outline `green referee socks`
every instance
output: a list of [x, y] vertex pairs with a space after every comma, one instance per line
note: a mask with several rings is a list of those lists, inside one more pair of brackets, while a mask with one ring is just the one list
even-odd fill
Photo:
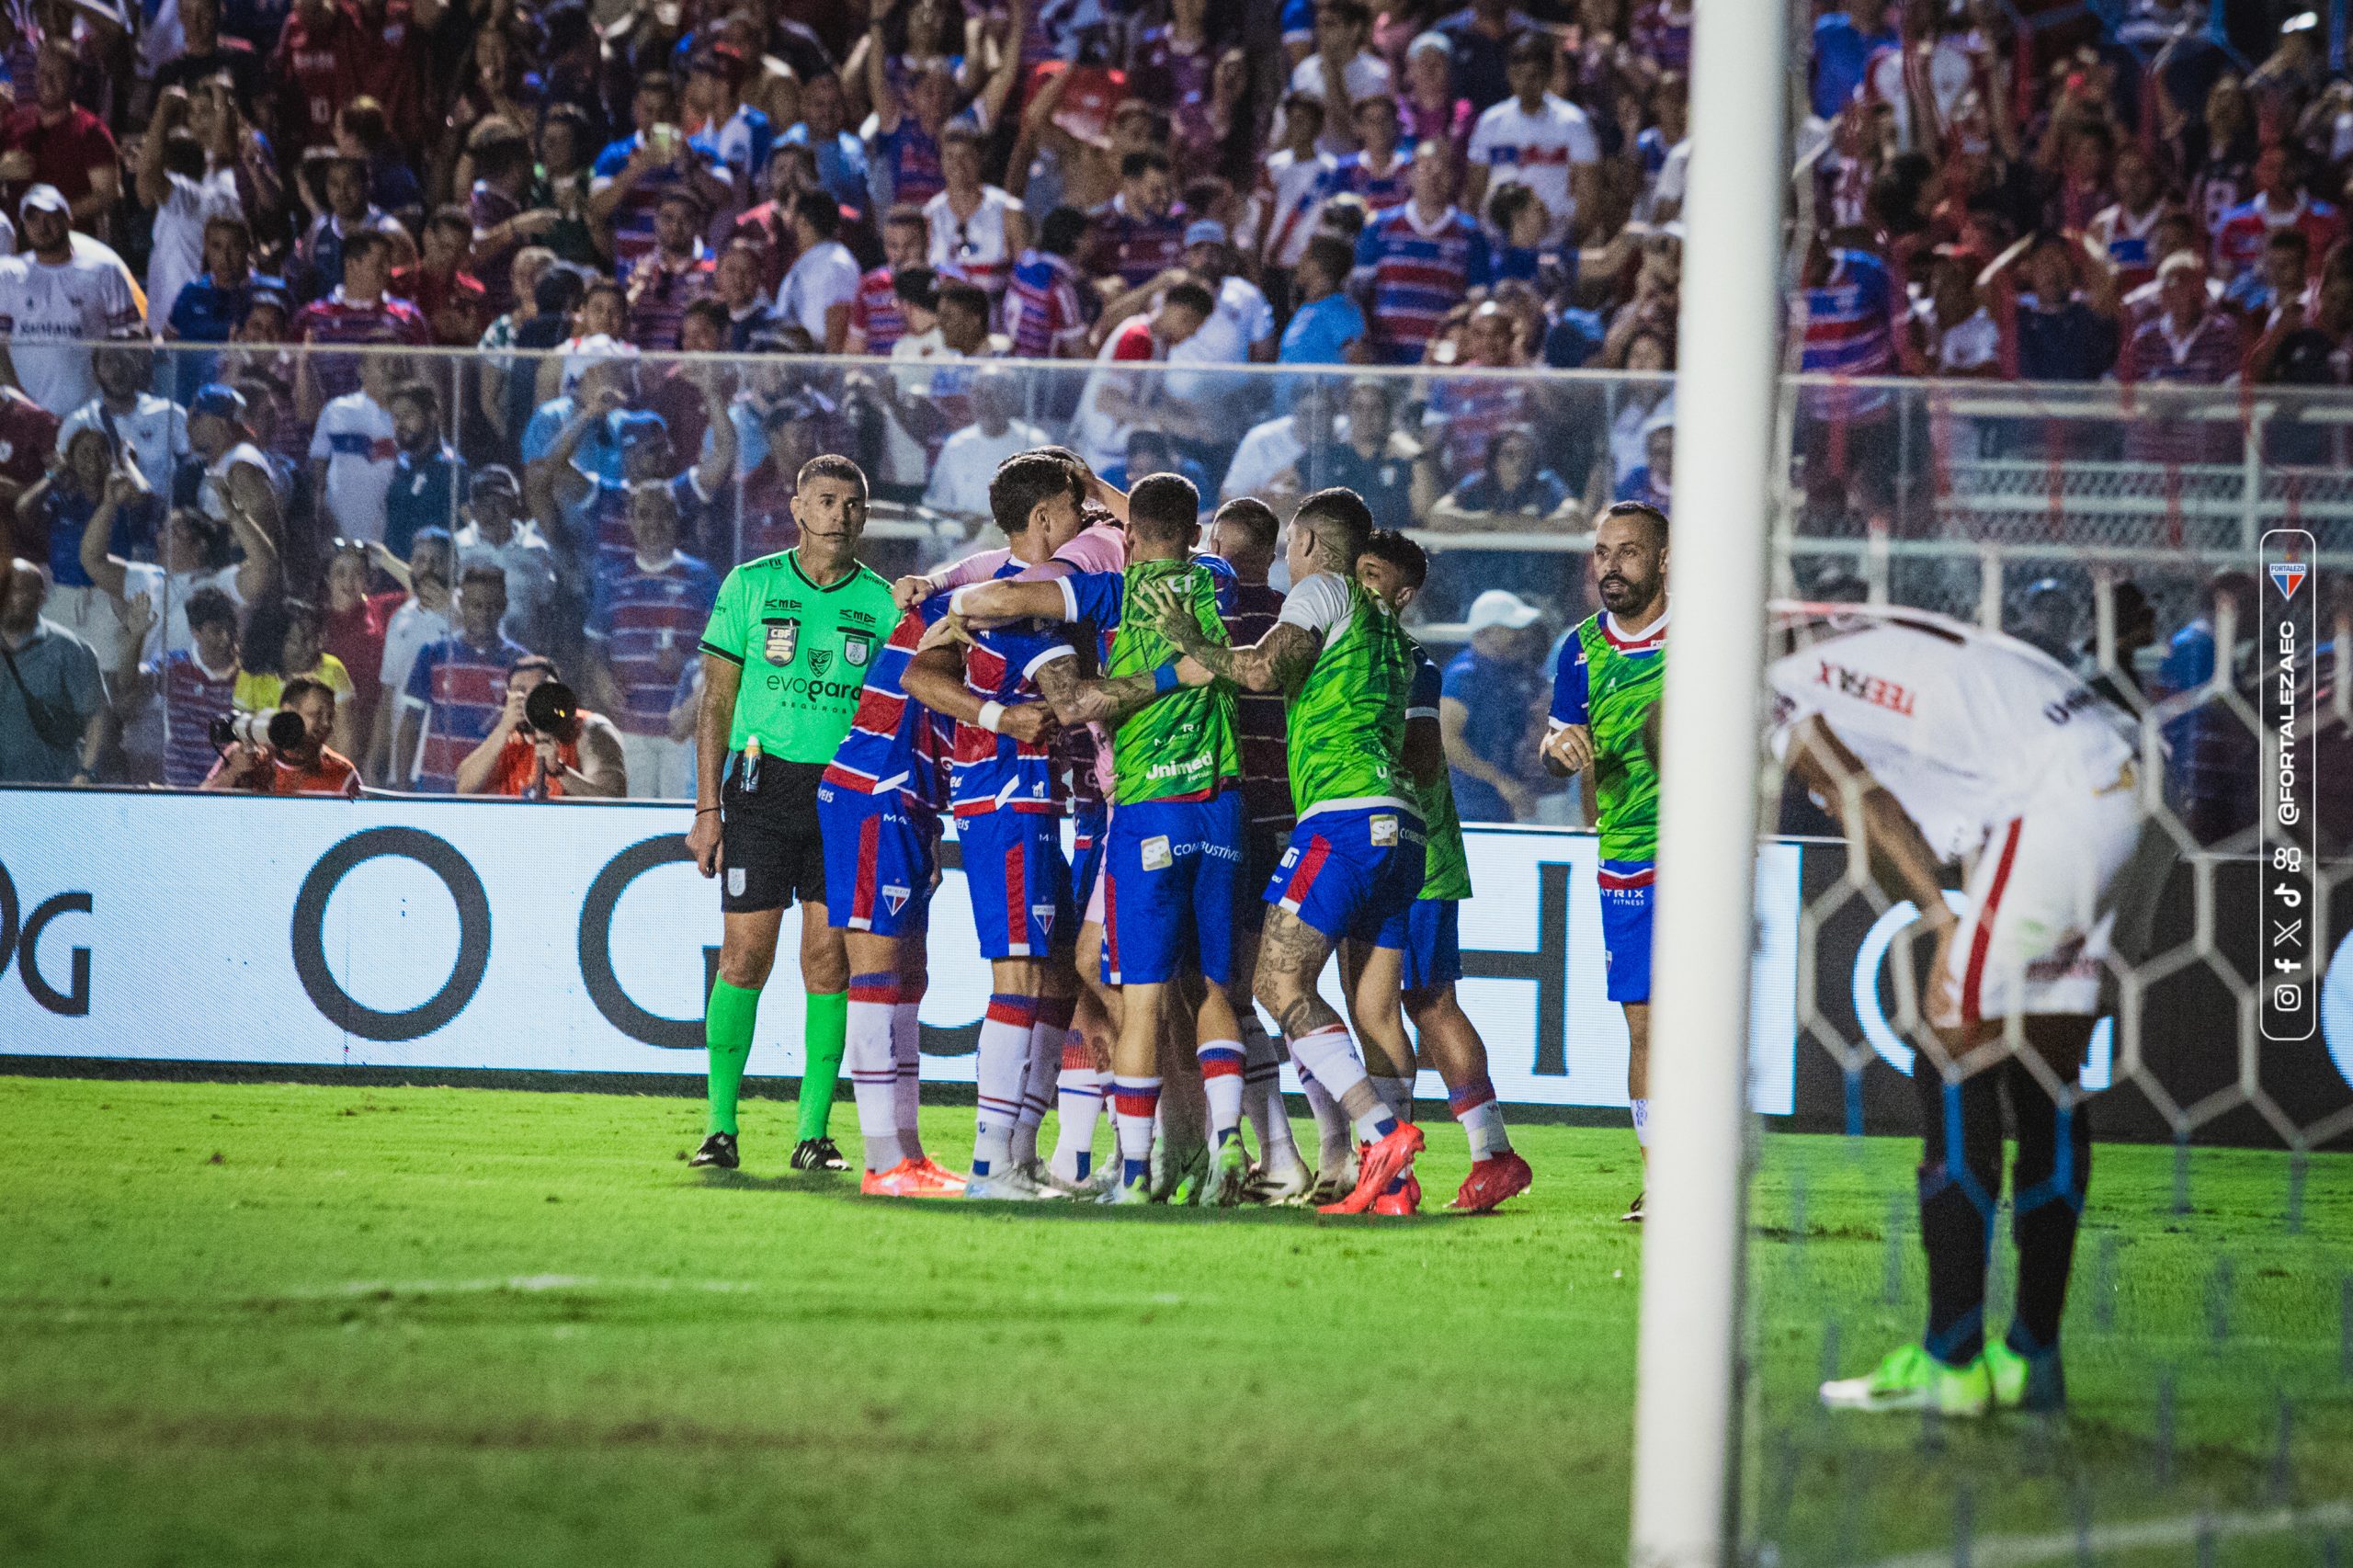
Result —
[[804, 1032], [804, 1072], [800, 1091], [798, 1139], [803, 1142], [825, 1137], [845, 1050], [848, 996], [847, 990], [834, 994], [807, 994]]
[[739, 1091], [752, 1043], [760, 992], [756, 989], [744, 989], [715, 979], [708, 1000], [705, 1030], [709, 1057], [707, 1133], [736, 1134]]

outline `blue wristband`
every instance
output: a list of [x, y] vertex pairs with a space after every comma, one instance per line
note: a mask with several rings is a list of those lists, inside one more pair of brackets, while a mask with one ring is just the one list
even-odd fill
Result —
[[1158, 666], [1154, 673], [1155, 694], [1164, 694], [1176, 687], [1181, 684], [1174, 662]]

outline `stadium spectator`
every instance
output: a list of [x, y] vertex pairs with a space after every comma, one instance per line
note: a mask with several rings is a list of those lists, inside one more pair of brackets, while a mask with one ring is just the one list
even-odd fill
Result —
[[630, 554], [600, 562], [588, 636], [590, 657], [588, 689], [620, 729], [630, 793], [634, 798], [676, 799], [691, 795], [695, 786], [691, 722], [682, 736], [678, 723], [681, 685], [719, 589], [719, 575], [702, 561], [680, 552], [678, 509], [669, 488], [643, 484], [630, 491], [628, 517], [636, 547]]
[[454, 791], [457, 767], [494, 729], [504, 708], [506, 674], [528, 653], [503, 636], [499, 629], [506, 611], [505, 574], [494, 564], [480, 561], [467, 567], [458, 580], [451, 634], [421, 648], [400, 691], [392, 756], [393, 786], [442, 794]]
[[972, 381], [968, 396], [973, 422], [948, 436], [931, 469], [923, 501], [926, 506], [975, 522], [989, 517], [988, 487], [999, 463], [1015, 453], [1049, 444], [1041, 429], [1016, 417], [1021, 405], [1022, 386], [1009, 372], [993, 369], [981, 371]]
[[169, 649], [156, 676], [165, 732], [161, 773], [162, 783], [176, 790], [200, 787], [220, 758], [209, 742], [211, 723], [233, 714], [234, 686], [240, 671], [237, 660], [237, 605], [225, 592], [210, 587], [199, 589], [187, 599], [183, 612], [190, 635], [188, 645]]
[[1469, 645], [1445, 666], [1439, 718], [1458, 812], [1465, 822], [1517, 822], [1533, 820], [1545, 774], [1534, 750], [1551, 693], [1540, 664], [1546, 647], [1540, 611], [1508, 590], [1495, 587], [1479, 594], [1467, 617]]
[[199, 472], [196, 487], [197, 512], [221, 534], [234, 538], [250, 562], [266, 552], [273, 579], [285, 540], [282, 510], [286, 489], [268, 456], [252, 441], [248, 400], [234, 387], [212, 381], [200, 388], [188, 408], [187, 430], [190, 454]]
[[1410, 194], [1411, 147], [1403, 142], [1398, 99], [1385, 92], [1361, 97], [1353, 107], [1356, 150], [1337, 159], [1336, 187], [1361, 199], [1369, 209], [1379, 210], [1403, 203]]
[[941, 144], [943, 187], [921, 208], [927, 230], [927, 261], [941, 275], [960, 278], [984, 290], [993, 301], [1003, 296], [1015, 258], [1029, 248], [1030, 230], [1022, 203], [999, 187], [983, 182], [983, 134], [971, 126], [949, 126]]
[[862, 275], [853, 254], [836, 238], [841, 212], [830, 197], [819, 191], [802, 191], [794, 198], [790, 211], [791, 233], [797, 255], [779, 289], [775, 312], [784, 326], [801, 328], [813, 347], [826, 353], [843, 353], [847, 347], [851, 312], [858, 293]]
[[16, 108], [0, 125], [0, 199], [17, 209], [33, 190], [47, 187], [63, 194], [65, 216], [86, 233], [102, 235], [122, 192], [121, 167], [114, 137], [99, 116], [74, 101], [77, 61], [73, 44], [64, 37], [51, 37], [41, 45], [33, 74], [32, 101]]
[[1392, 72], [1389, 62], [1370, 49], [1372, 17], [1364, 0], [1320, 0], [1314, 10], [1314, 51], [1295, 65], [1289, 83], [1291, 96], [1316, 99], [1324, 108], [1318, 149], [1336, 159], [1351, 153], [1358, 146], [1355, 109], [1358, 102], [1391, 92]]
[[1284, 101], [1284, 120], [1288, 140], [1261, 161], [1250, 201], [1245, 241], [1263, 277], [1272, 279], [1297, 267], [1317, 228], [1326, 203], [1341, 189], [1339, 163], [1318, 146], [1324, 109], [1321, 98], [1295, 93]]
[[1116, 465], [1124, 455], [1129, 430], [1142, 424], [1158, 424], [1175, 433], [1199, 432], [1188, 413], [1166, 397], [1165, 378], [1153, 371], [1121, 368], [1166, 359], [1169, 351], [1198, 331], [1215, 310], [1215, 298], [1199, 283], [1187, 279], [1169, 288], [1154, 312], [1131, 318], [1105, 338], [1082, 394], [1074, 432], [1081, 456], [1098, 471]]
[[1415, 521], [1413, 497], [1417, 459], [1430, 460], [1426, 448], [1418, 455], [1399, 439], [1393, 426], [1400, 385], [1392, 377], [1360, 376], [1348, 385], [1344, 419], [1335, 424], [1333, 439], [1308, 452], [1304, 465], [1318, 484], [1347, 487], [1363, 498], [1379, 528], [1404, 529]]
[[416, 532], [425, 527], [452, 528], [464, 493], [463, 464], [443, 435], [440, 397], [429, 381], [410, 381], [392, 389], [387, 406], [392, 419], [393, 453], [383, 510], [382, 541], [392, 553], [404, 556]]
[[1090, 220], [1075, 208], [1062, 207], [1049, 212], [1040, 227], [1037, 247], [1021, 253], [1013, 267], [1003, 301], [1003, 323], [1013, 357], [1023, 358], [1079, 358], [1086, 349], [1093, 293], [1073, 260], [1086, 244]]
[[615, 276], [627, 278], [639, 260], [655, 247], [655, 216], [663, 197], [674, 190], [691, 191], [706, 210], [728, 206], [733, 190], [716, 145], [706, 139], [689, 139], [678, 125], [679, 105], [676, 82], [666, 72], [650, 71], [640, 75], [631, 100], [632, 133], [604, 147], [593, 167], [587, 210], [589, 220], [608, 233]]
[[2213, 273], [2227, 284], [2240, 274], [2261, 267], [2267, 241], [2277, 233], [2291, 229], [2304, 235], [2308, 255], [2326, 255], [2343, 229], [2336, 207], [2308, 195], [2300, 169], [2301, 153], [2289, 145], [2274, 142], [2259, 152], [2252, 167], [2256, 188], [2251, 198], [2226, 211], [2213, 230], [2211, 261]]
[[187, 611], [195, 595], [207, 589], [219, 590], [236, 608], [255, 601], [268, 589], [276, 575], [277, 555], [248, 522], [243, 561], [232, 565], [229, 532], [191, 509], [174, 509], [164, 526], [160, 563], [134, 561], [110, 551], [111, 517], [103, 507], [93, 512], [82, 538], [82, 568], [100, 589], [118, 601], [143, 597], [162, 606], [161, 648], [165, 651], [185, 650], [193, 644]]
[[25, 191], [18, 206], [19, 253], [0, 258], [0, 380], [21, 388], [31, 399], [62, 420], [97, 393], [88, 343], [142, 328], [145, 321], [127, 268], [112, 250], [74, 233], [67, 199], [53, 186], [42, 182]]
[[2002, 373], [2002, 334], [1985, 302], [1977, 281], [1982, 257], [1962, 248], [1945, 246], [1937, 250], [1926, 296], [1914, 301], [1906, 326], [1912, 337], [1906, 354], [1930, 376], [1940, 379], [1997, 379]]
[[288, 279], [299, 300], [307, 302], [328, 296], [343, 283], [347, 251], [352, 237], [363, 233], [403, 233], [397, 221], [369, 202], [366, 166], [360, 161], [327, 154], [305, 160], [296, 177], [296, 190], [313, 217], [294, 249]]
[[1390, 363], [1418, 364], [1446, 313], [1471, 289], [1485, 286], [1491, 279], [1489, 245], [1477, 222], [1454, 205], [1457, 174], [1448, 148], [1435, 141], [1422, 142], [1415, 155], [1412, 200], [1374, 217], [1358, 238], [1355, 260], [1369, 292], [1373, 341]]
[[1814, 22], [1808, 98], [1814, 116], [1824, 121], [1836, 119], [1864, 86], [1870, 62], [1880, 51], [1899, 49], [1903, 40], [1886, 29], [1886, 6], [1879, 0], [1845, 0], [1845, 4], [1832, 8]]
[[525, 716], [529, 695], [545, 682], [561, 679], [555, 662], [541, 655], [528, 655], [507, 674], [499, 718], [488, 735], [458, 765], [455, 793], [541, 800], [621, 797], [628, 793], [622, 737], [611, 721], [586, 708], [576, 709], [560, 728], [547, 733], [535, 730]]
[[1405, 84], [1396, 100], [1403, 144], [1409, 149], [1431, 139], [1446, 143], [1459, 160], [1467, 155], [1469, 138], [1480, 109], [1457, 90], [1454, 46], [1446, 31], [1430, 30], [1415, 37], [1405, 51]]
[[2310, 240], [2301, 229], [2287, 225], [2272, 232], [2263, 244], [2260, 262], [2232, 276], [2224, 290], [2223, 302], [2242, 317], [2249, 336], [2258, 336], [2267, 331], [2281, 307], [2291, 303], [2308, 313], [2315, 301], [2310, 262]]
[[853, 354], [886, 356], [906, 333], [907, 324], [900, 308], [896, 278], [904, 269], [925, 266], [929, 235], [925, 210], [901, 204], [886, 213], [882, 226], [883, 264], [863, 273], [852, 305], [846, 350]]
[[154, 379], [154, 355], [142, 342], [119, 341], [93, 349], [91, 359], [98, 394], [65, 417], [58, 434], [58, 449], [63, 453], [77, 432], [94, 429], [134, 464], [149, 490], [161, 496], [171, 494], [178, 466], [188, 451], [186, 413], [177, 404], [147, 390]]
[[377, 547], [369, 551], [378, 569], [398, 585], [398, 593], [387, 609], [381, 662], [379, 671], [379, 698], [368, 739], [363, 769], [370, 782], [394, 784], [392, 765], [402, 698], [421, 650], [451, 635], [455, 577], [454, 551], [450, 536], [438, 528], [419, 531], [405, 562]]
[[759, 247], [741, 238], [732, 239], [714, 263], [712, 297], [726, 310], [725, 347], [730, 352], [742, 353], [753, 348], [756, 340], [774, 334], [779, 324], [763, 287]]
[[125, 472], [103, 429], [86, 426], [63, 437], [62, 461], [45, 478], [22, 493], [16, 503], [16, 533], [28, 541], [45, 540], [51, 586], [45, 608], [47, 618], [90, 643], [103, 669], [112, 671], [120, 661], [119, 600], [99, 585], [82, 564], [84, 536], [98, 513], [106, 513], [103, 540], [109, 555], [151, 558], [162, 519], [162, 503], [132, 472]]
[[1643, 460], [1623, 476], [1611, 500], [1638, 502], [1664, 516], [1671, 516], [1675, 419], [1670, 399], [1654, 410], [1642, 426]]
[[381, 676], [386, 623], [404, 597], [398, 589], [371, 595], [374, 562], [369, 547], [358, 541], [340, 541], [328, 560], [323, 581], [321, 646], [342, 664], [354, 685], [353, 732], [364, 745], [373, 734], [381, 692]]
[[357, 800], [362, 790], [355, 764], [330, 744], [339, 708], [335, 694], [322, 680], [299, 676], [286, 683], [278, 706], [301, 719], [303, 727], [301, 740], [283, 749], [238, 740], [223, 752], [199, 788], [208, 790], [289, 795], [306, 794], [336, 795]]
[[349, 235], [341, 245], [341, 281], [301, 310], [292, 322], [293, 340], [306, 346], [343, 351], [301, 355], [298, 406], [308, 415], [360, 389], [363, 364], [381, 357], [363, 350], [377, 346], [426, 346], [432, 340], [429, 327], [414, 304], [387, 293], [393, 265], [391, 240], [381, 232], [363, 230]]
[[[2158, 270], [2163, 309], [2140, 324], [2126, 345], [2118, 370], [2120, 380], [2181, 386], [2221, 386], [2235, 382], [2244, 369], [2246, 350], [2238, 317], [2211, 302], [2201, 263], [2187, 252], [2166, 257]], [[2226, 461], [2241, 449], [2237, 420], [2200, 420], [2189, 399], [2160, 397], [2147, 414], [2126, 425], [2126, 457], [2147, 461]]]
[[2107, 269], [2086, 265], [2080, 251], [2058, 236], [2038, 232], [2016, 242], [1982, 272], [1977, 282], [2003, 332], [2004, 365], [2008, 375], [2031, 381], [2086, 381], [2098, 379], [2111, 369], [2118, 354], [2120, 306], [2114, 278]]
[[687, 309], [696, 301], [711, 297], [716, 290], [716, 266], [699, 233], [705, 213], [694, 191], [681, 187], [664, 192], [655, 210], [653, 246], [638, 259], [628, 278], [629, 337], [643, 352], [657, 353], [677, 350]]
[[327, 536], [381, 541], [386, 538], [387, 506], [400, 450], [392, 404], [400, 369], [392, 357], [378, 353], [358, 355], [357, 387], [327, 403], [319, 414], [309, 449], [312, 495], [316, 499], [323, 529]]
[[246, 200], [238, 185], [239, 149], [235, 114], [223, 82], [207, 83], [207, 120], [215, 137], [210, 147], [190, 129], [191, 101], [186, 90], [168, 88], [160, 95], [153, 117], [141, 142], [133, 188], [139, 205], [153, 213], [151, 245], [145, 282], [150, 317], [168, 323], [184, 285], [207, 267], [203, 244], [209, 224], [216, 218], [240, 221]]
[[1476, 115], [1511, 94], [1507, 54], [1514, 40], [1537, 29], [1534, 19], [1510, 6], [1508, 0], [1473, 0], [1470, 6], [1438, 21], [1433, 32], [1449, 47], [1452, 81]]
[[508, 610], [501, 630], [509, 640], [533, 651], [549, 647], [553, 630], [550, 620], [559, 581], [553, 549], [533, 522], [520, 516], [521, 486], [510, 468], [492, 463], [470, 473], [463, 523], [455, 532], [452, 542], [460, 569], [482, 561], [496, 565], [506, 575]]
[[95, 781], [99, 752], [104, 741], [108, 704], [98, 661], [86, 642], [41, 614], [49, 586], [39, 565], [20, 557], [11, 561], [0, 577], [0, 781], [32, 783], [87, 783]]
[[827, 70], [802, 82], [800, 98], [801, 119], [784, 130], [779, 145], [808, 147], [814, 154], [816, 180], [838, 206], [862, 210], [869, 199], [869, 162], [865, 143], [847, 127], [841, 78]]
[[240, 672], [233, 694], [233, 706], [241, 713], [264, 713], [279, 707], [285, 685], [302, 676], [323, 683], [333, 692], [336, 705], [333, 733], [346, 756], [357, 749], [354, 722], [356, 688], [343, 663], [324, 649], [322, 617], [318, 606], [307, 600], [274, 595], [250, 607], [240, 644]]
[[425, 320], [432, 343], [444, 347], [471, 347], [477, 344], [490, 319], [490, 294], [483, 281], [468, 269], [475, 233], [468, 209], [447, 205], [435, 211], [423, 224], [421, 256], [415, 264], [396, 269], [386, 287], [391, 296], [410, 302]]
[[1483, 110], [1474, 127], [1468, 150], [1467, 204], [1474, 210], [1483, 206], [1490, 182], [1501, 170], [1538, 196], [1551, 217], [1549, 239], [1557, 244], [1570, 238], [1580, 211], [1592, 212], [1600, 145], [1584, 111], [1550, 92], [1559, 62], [1558, 48], [1550, 34], [1532, 30], [1514, 40], [1507, 54], [1507, 74], [1513, 95]]
[[1276, 358], [1279, 363], [1292, 365], [1337, 365], [1364, 357], [1368, 327], [1362, 310], [1344, 290], [1354, 259], [1347, 243], [1335, 234], [1318, 233], [1309, 240], [1295, 273], [1298, 302], [1282, 330]]
[[1128, 153], [1120, 167], [1120, 188], [1105, 208], [1095, 213], [1089, 236], [1090, 249], [1084, 269], [1099, 280], [1131, 290], [1143, 286], [1181, 262], [1189, 216], [1176, 200], [1171, 162], [1165, 153], [1155, 149]]

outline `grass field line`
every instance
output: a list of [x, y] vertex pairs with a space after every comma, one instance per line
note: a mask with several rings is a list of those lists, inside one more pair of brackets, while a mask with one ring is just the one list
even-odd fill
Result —
[[1965, 1552], [1956, 1550], [1926, 1551], [1881, 1560], [1874, 1568], [1951, 1568], [1958, 1562], [1972, 1568], [2010, 1568], [2082, 1555], [2086, 1561], [2111, 1552], [2177, 1547], [2210, 1539], [2216, 1540], [2301, 1531], [2336, 1530], [2353, 1527], [2353, 1500], [2341, 1500], [2299, 1507], [2172, 1516], [2097, 1527], [2093, 1529], [2027, 1535], [1979, 1537], [1968, 1542]]

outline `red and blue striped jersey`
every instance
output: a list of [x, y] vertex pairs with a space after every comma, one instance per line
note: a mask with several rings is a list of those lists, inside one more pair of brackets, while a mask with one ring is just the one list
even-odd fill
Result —
[[[725, 178], [727, 171], [715, 142], [703, 136], [689, 138], [677, 164], [649, 168], [625, 193], [610, 216], [615, 276], [626, 281], [640, 260], [656, 250], [655, 218], [663, 198], [673, 190], [690, 189], [690, 163]], [[610, 143], [602, 150], [592, 167], [593, 178], [616, 178], [645, 140], [642, 131]]]
[[1181, 263], [1184, 256], [1183, 235], [1190, 219], [1179, 204], [1156, 218], [1129, 212], [1122, 192], [1094, 211], [1091, 272], [1098, 276], [1116, 271], [1127, 288], [1137, 288]]
[[[1898, 372], [1891, 317], [1898, 299], [1885, 264], [1867, 252], [1834, 250], [1830, 273], [1822, 285], [1801, 291], [1804, 315], [1801, 369], [1804, 373], [1845, 377], [1886, 377]], [[1881, 414], [1890, 406], [1892, 394], [1883, 389], [1822, 388], [1807, 392], [1807, 413], [1823, 419], [1852, 419]]]
[[870, 153], [887, 165], [890, 176], [891, 202], [922, 206], [945, 187], [938, 142], [924, 130], [912, 113], [904, 114], [895, 129], [887, 133], [877, 133], [870, 144]]
[[[1255, 693], [1245, 690], [1236, 694], [1236, 715], [1243, 770], [1242, 792], [1253, 824], [1288, 828], [1295, 817], [1290, 789], [1285, 698], [1279, 691]], [[1222, 615], [1232, 646], [1253, 647], [1268, 634], [1280, 616], [1285, 595], [1266, 584], [1235, 584], [1233, 607]]]
[[176, 650], [167, 653], [162, 674], [162, 694], [165, 728], [165, 744], [163, 762], [164, 782], [171, 788], [190, 789], [199, 787], [218, 758], [209, 738], [211, 721], [231, 714], [238, 671], [233, 659], [228, 672], [216, 677], [208, 674], [189, 650]]
[[[998, 810], [1060, 813], [1066, 800], [1050, 744], [1032, 745], [961, 721], [955, 725], [951, 790], [954, 814], [961, 818]], [[964, 665], [965, 689], [982, 701], [1013, 705], [1042, 699], [1031, 677], [1054, 659], [1074, 657], [1074, 651], [1057, 630], [1037, 621], [1021, 621], [973, 633], [977, 645], [966, 649]], [[1020, 562], [1009, 560], [997, 574], [1009, 577], [1022, 569]]]
[[905, 334], [906, 324], [893, 288], [892, 268], [884, 265], [864, 274], [850, 306], [850, 327], [863, 337], [863, 353], [885, 356]]
[[457, 766], [494, 729], [504, 707], [507, 673], [526, 651], [501, 635], [489, 649], [477, 649], [457, 635], [431, 642], [417, 654], [405, 691], [405, 698], [426, 710], [415, 788], [431, 792], [454, 792]]
[[955, 721], [930, 710], [905, 694], [903, 678], [926, 629], [947, 612], [949, 596], [939, 593], [904, 613], [868, 671], [850, 729], [824, 774], [824, 781], [870, 795], [896, 788], [907, 808], [937, 813], [949, 802], [949, 763], [954, 744]]
[[[354, 304], [347, 299], [341, 284], [336, 286], [326, 298], [312, 301], [298, 312], [291, 326], [294, 339], [303, 344], [329, 347], [370, 345], [429, 346], [432, 335], [422, 314], [408, 301], [383, 295], [371, 304]], [[329, 401], [356, 390], [359, 383], [358, 353], [328, 353], [309, 357], [323, 395]]]
[[1409, 176], [1413, 159], [1402, 152], [1392, 156], [1392, 166], [1386, 175], [1376, 175], [1370, 169], [1362, 152], [1350, 153], [1338, 160], [1338, 183], [1341, 189], [1361, 196], [1368, 209], [1376, 212], [1406, 202], [1410, 197]]
[[1526, 386], [1517, 380], [1497, 376], [1451, 378], [1436, 383], [1429, 392], [1425, 426], [1438, 427], [1444, 444], [1448, 472], [1459, 479], [1485, 470], [1495, 440], [1506, 428], [1528, 423], [1530, 416]]
[[657, 250], [642, 256], [630, 276], [628, 323], [631, 342], [645, 353], [671, 353], [679, 349], [684, 318], [689, 305], [701, 299], [716, 297], [715, 262], [699, 238], [685, 266], [666, 266]]
[[1083, 335], [1086, 324], [1076, 267], [1061, 256], [1033, 249], [1023, 252], [1011, 272], [1003, 302], [1004, 326], [1011, 340], [1011, 356], [1024, 358], [1057, 358], [1057, 350]]
[[1377, 213], [1359, 235], [1356, 264], [1372, 274], [1373, 327], [1396, 363], [1417, 363], [1446, 314], [1472, 289], [1490, 283], [1492, 267], [1488, 244], [1476, 221], [1454, 207], [1426, 226], [1410, 202]]
[[624, 733], [668, 736], [670, 710], [678, 689], [683, 665], [695, 659], [702, 630], [710, 616], [720, 584], [719, 574], [702, 561], [674, 551], [659, 570], [648, 572], [632, 552], [617, 565], [608, 562], [599, 569], [588, 636], [601, 647], [621, 699], [620, 710], [608, 715]]
[[[597, 571], [617, 570], [620, 562], [636, 554], [635, 538], [629, 520], [631, 484], [604, 478], [583, 468], [594, 486], [585, 508]], [[703, 494], [692, 467], [668, 480], [638, 482], [660, 484], [670, 492], [676, 509], [680, 540], [691, 541], [704, 540], [706, 532], [713, 500]], [[754, 554], [746, 554], [745, 560], [758, 558]]]

